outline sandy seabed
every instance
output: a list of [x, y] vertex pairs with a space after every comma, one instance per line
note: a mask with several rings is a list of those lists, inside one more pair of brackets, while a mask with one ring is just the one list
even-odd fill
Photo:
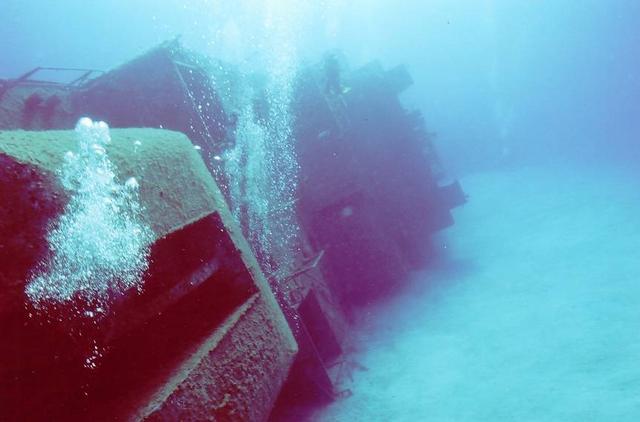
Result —
[[355, 352], [349, 357], [358, 367], [342, 387], [352, 389], [353, 395], [317, 412], [313, 421], [617, 421], [640, 421], [640, 190], [638, 173], [605, 166], [564, 166], [523, 167], [475, 174], [461, 179], [471, 201], [455, 211], [456, 224], [436, 239], [444, 256], [429, 273], [415, 274], [409, 286], [397, 296], [367, 311], [358, 323]]

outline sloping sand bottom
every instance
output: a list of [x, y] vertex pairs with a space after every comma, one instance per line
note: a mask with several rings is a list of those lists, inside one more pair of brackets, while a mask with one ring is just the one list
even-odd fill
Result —
[[473, 175], [461, 180], [471, 202], [456, 211], [456, 225], [437, 239], [444, 255], [433, 272], [415, 275], [411, 285], [399, 295], [369, 311], [358, 324], [357, 350], [350, 358], [355, 363], [351, 381], [344, 383], [354, 394], [316, 413], [315, 421], [640, 421], [640, 192], [637, 175], [611, 167], [576, 167], [572, 168], [528, 167]]

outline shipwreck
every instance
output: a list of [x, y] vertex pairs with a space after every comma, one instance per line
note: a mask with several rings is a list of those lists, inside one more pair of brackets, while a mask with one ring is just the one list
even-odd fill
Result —
[[[386, 69], [376, 62], [351, 70], [339, 53], [330, 53], [317, 63], [303, 67], [296, 76], [288, 106], [290, 120], [278, 130], [271, 125], [275, 107], [264, 75], [245, 73], [230, 64], [194, 53], [173, 39], [113, 70], [38, 68], [14, 79], [0, 81], [0, 298], [0, 420], [217, 420], [224, 421], [299, 420], [298, 410], [349, 394], [340, 385], [345, 372], [343, 354], [349, 342], [350, 321], [360, 308], [399, 288], [409, 271], [423, 267], [430, 256], [428, 236], [454, 223], [450, 211], [467, 200], [458, 182], [448, 181], [420, 112], [405, 109], [398, 95], [413, 83], [404, 66]], [[98, 318], [86, 311], [82, 297], [71, 296], [68, 302], [43, 311], [32, 303], [26, 292], [29, 282], [55, 251], [48, 243], [48, 233], [69, 207], [73, 195], [60, 180], [66, 154], [77, 149], [75, 125], [82, 116], [109, 123], [111, 142], [97, 152], [109, 157], [118, 187], [134, 176], [141, 220], [150, 230], [148, 265], [142, 273], [143, 288], [109, 292], [108, 307]], [[44, 70], [69, 74], [67, 82], [52, 82], [39, 77]], [[88, 369], [86, 358], [97, 349], [100, 355]], [[275, 141], [271, 136], [286, 125], [287, 132]]]

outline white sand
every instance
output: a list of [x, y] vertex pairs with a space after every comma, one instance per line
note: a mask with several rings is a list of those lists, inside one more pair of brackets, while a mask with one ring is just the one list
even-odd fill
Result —
[[637, 177], [611, 168], [564, 168], [532, 167], [473, 175], [461, 180], [471, 202], [455, 211], [456, 224], [439, 238], [448, 253], [432, 272], [417, 275], [407, 290], [371, 311], [359, 324], [357, 342], [360, 351], [350, 357], [369, 370], [354, 370], [353, 381], [344, 384], [355, 393], [317, 413], [315, 421], [599, 421], [607, 422], [640, 421], [640, 190]]

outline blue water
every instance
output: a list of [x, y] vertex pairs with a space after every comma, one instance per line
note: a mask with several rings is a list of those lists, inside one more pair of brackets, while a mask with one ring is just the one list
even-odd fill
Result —
[[284, 58], [302, 62], [316, 59], [330, 48], [342, 48], [354, 68], [376, 58], [386, 65], [407, 64], [416, 84], [404, 97], [408, 103], [423, 109], [430, 129], [438, 133], [441, 153], [446, 157], [448, 168], [462, 171], [469, 167], [485, 167], [504, 152], [519, 155], [526, 159], [567, 152], [571, 157], [617, 153], [626, 156], [630, 148], [637, 155], [637, 144], [640, 85], [638, 54], [640, 3], [633, 0], [537, 1], [483, 0], [478, 2], [441, 0], [394, 2], [362, 0], [320, 0], [301, 3], [290, 0], [170, 0], [159, 2], [150, 0], [90, 2], [79, 0], [45, 1], [3, 0], [0, 10], [3, 53], [0, 57], [0, 77], [13, 77], [35, 66], [89, 67], [107, 70], [169, 38], [180, 34], [186, 45], [215, 56], [261, 69]]
[[[448, 1], [444, 0], [393, 2], [374, 1], [214, 0], [119, 0], [95, 2], [76, 0], [3, 0], [0, 6], [0, 77], [15, 77], [38, 65], [111, 69], [160, 42], [178, 35], [190, 47], [250, 69], [267, 70], [278, 112], [267, 128], [247, 128], [274, 134], [280, 149], [289, 147], [291, 84], [297, 68], [331, 49], [340, 48], [354, 68], [377, 58], [387, 66], [406, 63], [415, 82], [402, 101], [423, 111], [429, 129], [437, 134], [436, 143], [445, 168], [460, 180], [471, 201], [455, 213], [456, 225], [438, 237], [440, 256], [431, 271], [414, 275], [407, 290], [364, 313], [358, 321], [348, 358], [358, 363], [343, 387], [354, 390], [354, 396], [335, 403], [314, 415], [318, 421], [640, 421], [640, 283], [640, 191], [638, 182], [640, 157], [640, 2], [633, 0]], [[267, 177], [275, 173], [256, 156], [255, 166]], [[255, 178], [255, 190], [265, 189], [269, 181]], [[263, 208], [264, 214], [279, 208], [275, 200]], [[283, 185], [280, 198], [290, 198], [291, 188]]]

